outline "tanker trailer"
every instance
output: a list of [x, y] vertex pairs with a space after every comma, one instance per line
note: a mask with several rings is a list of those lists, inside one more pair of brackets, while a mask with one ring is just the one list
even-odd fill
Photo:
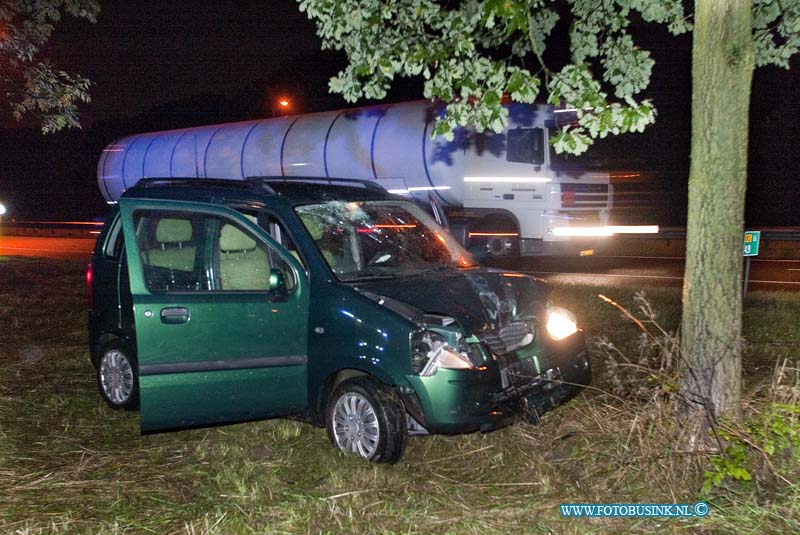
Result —
[[606, 225], [611, 202], [611, 189], [607, 172], [589, 172], [573, 164], [560, 166], [548, 142], [548, 128], [554, 125], [555, 114], [552, 106], [508, 104], [510, 119], [505, 133], [478, 133], [469, 129], [458, 129], [452, 142], [430, 135], [433, 123], [442, 106], [426, 101], [409, 102], [132, 135], [115, 141], [104, 150], [98, 165], [98, 186], [107, 201], [113, 203], [142, 177], [222, 178], [236, 180], [259, 176], [305, 176], [368, 179], [395, 193], [412, 196], [446, 213], [452, 231], [468, 248], [498, 255], [576, 254], [581, 249], [596, 249], [603, 237], [581, 242], [567, 236], [584, 227], [601, 228]]

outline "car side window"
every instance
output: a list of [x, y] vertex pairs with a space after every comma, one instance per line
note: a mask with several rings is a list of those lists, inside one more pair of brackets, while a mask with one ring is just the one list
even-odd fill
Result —
[[183, 291], [198, 291], [210, 288], [203, 267], [203, 246], [204, 222], [203, 217], [187, 212], [138, 211], [133, 218], [146, 286], [150, 292]]
[[261, 217], [259, 222], [263, 228], [266, 228], [273, 239], [291, 253], [294, 258], [307, 270], [306, 262], [299, 253], [298, 249], [291, 236], [281, 221], [274, 216], [268, 214], [264, 214], [264, 223], [261, 222]]
[[[218, 216], [185, 212], [151, 211], [140, 211], [135, 214], [134, 221], [147, 288], [152, 292], [234, 291], [267, 292], [271, 289], [276, 270], [283, 277], [286, 291], [293, 291], [297, 282], [294, 272], [278, 253], [237, 222]], [[251, 218], [255, 223], [255, 216], [245, 216]]]
[[270, 287], [270, 278], [271, 268], [268, 248], [248, 232], [232, 221], [219, 221], [219, 230], [214, 233], [214, 242], [213, 251], [215, 263], [217, 267], [214, 289], [230, 291], [268, 291]]
[[118, 215], [111, 225], [111, 229], [107, 237], [104, 249], [104, 253], [106, 257], [119, 262], [123, 247], [123, 236], [121, 220]]
[[[257, 211], [249, 210], [245, 208], [234, 207], [238, 211], [258, 224], [263, 229], [279, 244], [287, 251], [307, 270], [307, 265], [305, 260], [299, 251], [292, 237], [281, 220], [273, 214], [262, 210]], [[278, 253], [274, 250], [270, 250], [270, 259], [275, 264], [280, 264], [284, 262]]]

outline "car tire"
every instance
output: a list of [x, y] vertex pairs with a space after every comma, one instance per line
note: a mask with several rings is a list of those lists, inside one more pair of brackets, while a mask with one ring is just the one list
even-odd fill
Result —
[[404, 405], [395, 391], [367, 377], [357, 377], [345, 381], [337, 386], [329, 399], [326, 411], [326, 425], [329, 438], [334, 446], [345, 451], [356, 454], [372, 462], [385, 463], [394, 463], [402, 456], [407, 436]]
[[103, 348], [98, 357], [96, 378], [100, 394], [109, 406], [115, 409], [136, 410], [139, 406], [139, 387], [137, 362], [134, 353], [121, 342], [111, 342]]

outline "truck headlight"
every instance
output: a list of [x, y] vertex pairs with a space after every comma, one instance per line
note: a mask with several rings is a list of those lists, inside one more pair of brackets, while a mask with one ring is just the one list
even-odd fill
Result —
[[547, 308], [547, 315], [546, 330], [554, 340], [560, 340], [568, 337], [577, 332], [577, 325], [575, 316], [567, 310], [559, 307], [551, 306]]
[[472, 369], [473, 365], [467, 352], [461, 352], [449, 346], [446, 339], [441, 335], [432, 331], [420, 331], [413, 334], [411, 339], [412, 359], [412, 367], [415, 373], [421, 376], [433, 376], [440, 368], [449, 369]]

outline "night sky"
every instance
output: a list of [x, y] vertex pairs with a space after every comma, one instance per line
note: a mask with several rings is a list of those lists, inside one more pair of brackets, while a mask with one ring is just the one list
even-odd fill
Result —
[[311, 79], [322, 78], [336, 70], [330, 67], [320, 78], [318, 71], [325, 68], [325, 60], [314, 32], [314, 26], [292, 1], [238, 1], [226, 0], [179, 2], [117, 1], [103, 3], [102, 12], [97, 24], [91, 25], [81, 21], [72, 21], [60, 27], [49, 52], [53, 60], [92, 79], [96, 84], [93, 94], [93, 102], [88, 111], [95, 120], [112, 116], [131, 115], [151, 107], [202, 94], [232, 94], [251, 83], [269, 81], [272, 75], [291, 68], [294, 73]]
[[[19, 219], [38, 220], [89, 219], [103, 216], [105, 208], [96, 187], [95, 165], [103, 146], [120, 136], [136, 132], [270, 116], [272, 103], [282, 94], [292, 97], [295, 112], [317, 111], [348, 106], [340, 96], [327, 94], [327, 79], [344, 65], [342, 55], [322, 51], [313, 25], [292, 1], [196, 1], [188, 2], [104, 2], [97, 25], [68, 18], [57, 27], [45, 54], [62, 69], [83, 74], [94, 82], [92, 103], [83, 107], [84, 130], [47, 136], [3, 118], [0, 131], [0, 199], [11, 205]], [[657, 123], [644, 134], [625, 136], [601, 143], [591, 150], [619, 171], [637, 170], [652, 180], [642, 189], [662, 207], [657, 223], [678, 226], [685, 224], [686, 180], [688, 173], [690, 90], [690, 35], [677, 38], [649, 24], [636, 41], [654, 54], [656, 65], [648, 94], [660, 109]], [[751, 140], [747, 224], [764, 226], [800, 225], [795, 209], [800, 203], [800, 166], [796, 157], [800, 143], [800, 62], [795, 58], [792, 72], [770, 67], [755, 70], [751, 109]], [[390, 96], [391, 101], [421, 98], [419, 81], [404, 82]]]

